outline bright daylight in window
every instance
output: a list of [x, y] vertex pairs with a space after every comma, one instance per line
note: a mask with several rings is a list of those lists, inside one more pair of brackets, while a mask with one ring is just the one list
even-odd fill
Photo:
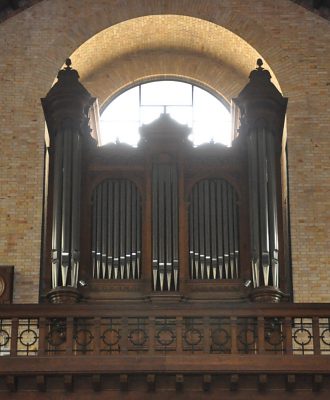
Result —
[[227, 146], [231, 145], [231, 117], [230, 113], [221, 101], [208, 92], [192, 84], [176, 81], [156, 81], [136, 86], [126, 91], [114, 99], [104, 110], [100, 119], [101, 141], [100, 146], [108, 143], [123, 142], [136, 147], [140, 139], [139, 127], [144, 124], [149, 124], [158, 118], [162, 113], [166, 112], [175, 120], [192, 128], [192, 132], [189, 138], [195, 146], [210, 142], [221, 143]]

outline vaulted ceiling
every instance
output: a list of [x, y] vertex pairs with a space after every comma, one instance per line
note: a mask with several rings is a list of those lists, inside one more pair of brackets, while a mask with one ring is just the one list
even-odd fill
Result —
[[[44, 0], [0, 0], [0, 22], [33, 5]], [[290, 0], [295, 3], [317, 14], [326, 19], [330, 20], [330, 0]]]

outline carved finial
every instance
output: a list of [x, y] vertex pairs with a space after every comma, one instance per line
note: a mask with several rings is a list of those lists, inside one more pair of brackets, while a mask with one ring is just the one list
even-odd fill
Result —
[[68, 57], [65, 61], [65, 67], [60, 70], [59, 70], [57, 78], [60, 80], [64, 79], [67, 80], [67, 79], [72, 80], [77, 80], [79, 79], [79, 75], [78, 72], [71, 67], [72, 63], [71, 59], [69, 58]]
[[262, 68], [263, 62], [264, 61], [260, 58], [258, 58], [257, 61], [258, 68], [256, 69], [260, 70], [264, 69]]
[[70, 58], [67, 58], [65, 62], [66, 66], [65, 70], [66, 68], [67, 70], [70, 69], [71, 71], [71, 65], [72, 63]]

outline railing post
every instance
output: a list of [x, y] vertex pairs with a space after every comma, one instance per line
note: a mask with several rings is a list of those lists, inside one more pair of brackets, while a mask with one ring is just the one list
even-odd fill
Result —
[[293, 354], [292, 345], [292, 318], [290, 317], [286, 317], [284, 321], [284, 325], [285, 343], [285, 351], [287, 355], [291, 355]]
[[257, 322], [258, 326], [257, 324], [258, 335], [257, 342], [258, 346], [256, 354], [261, 354], [265, 353], [265, 322], [264, 317], [258, 317]]
[[128, 327], [128, 318], [126, 317], [122, 317], [121, 320], [122, 325], [121, 334], [121, 339], [120, 344], [121, 342], [120, 351], [120, 352], [125, 353], [129, 352], [128, 351], [128, 334], [129, 336]]
[[176, 339], [177, 347], [176, 349], [177, 353], [182, 353], [183, 349], [182, 336], [183, 322], [183, 318], [181, 317], [176, 317], [176, 334], [177, 338]]
[[46, 320], [44, 317], [40, 317], [39, 320], [39, 339], [38, 354], [39, 356], [43, 356], [45, 355], [45, 351], [46, 331]]
[[149, 317], [149, 327], [148, 331], [149, 341], [149, 354], [154, 354], [155, 350], [155, 317]]
[[73, 317], [67, 317], [66, 320], [66, 354], [68, 355], [72, 355], [73, 349], [73, 325], [74, 321]]
[[236, 354], [238, 353], [237, 342], [237, 317], [232, 317], [230, 318], [231, 332], [231, 354]]
[[320, 343], [319, 321], [319, 318], [317, 317], [313, 317], [312, 319], [312, 323], [313, 341], [313, 345], [314, 355], [319, 355], [321, 354]]
[[100, 353], [100, 339], [101, 333], [100, 335], [101, 322], [101, 318], [99, 317], [95, 317], [93, 320], [93, 325], [94, 323], [93, 330], [94, 342], [93, 351], [94, 355], [99, 355]]
[[204, 331], [204, 352], [207, 354], [211, 353], [210, 352], [210, 322], [208, 317], [204, 317], [203, 319]]
[[16, 356], [17, 354], [17, 348], [18, 334], [18, 330], [19, 322], [18, 318], [14, 318], [12, 319], [11, 334], [11, 340], [10, 355], [12, 356]]

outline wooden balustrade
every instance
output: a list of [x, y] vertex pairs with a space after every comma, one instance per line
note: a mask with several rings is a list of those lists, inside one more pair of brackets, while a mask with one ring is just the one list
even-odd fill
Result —
[[136, 355], [143, 357], [170, 355], [248, 355], [252, 356], [273, 355], [289, 356], [294, 355], [309, 355], [322, 356], [330, 355], [330, 306], [315, 304], [253, 305], [211, 305], [206, 306], [184, 303], [164, 305], [145, 304], [141, 305], [72, 305], [68, 306], [54, 305], [20, 305], [2, 306], [0, 313], [0, 355], [9, 357], [24, 356], [44, 357], [65, 356], [69, 357], [98, 356], [119, 356]]

